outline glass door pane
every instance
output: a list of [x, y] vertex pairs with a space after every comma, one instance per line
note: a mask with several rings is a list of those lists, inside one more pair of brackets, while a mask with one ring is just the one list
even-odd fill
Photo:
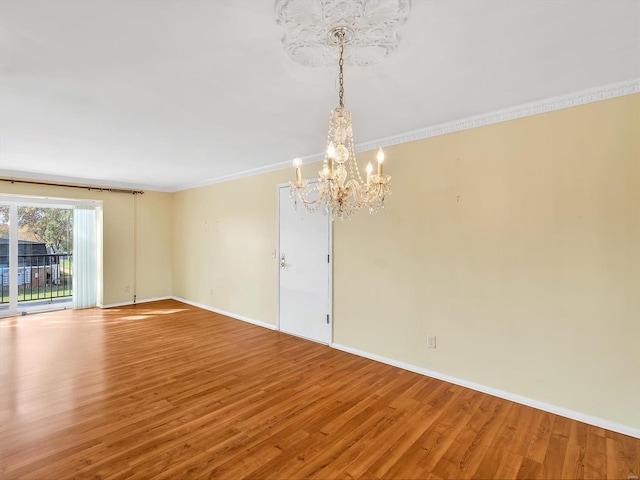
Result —
[[10, 305], [10, 282], [9, 259], [10, 225], [10, 208], [8, 204], [0, 204], [0, 314], [9, 311]]
[[31, 206], [17, 206], [18, 226], [18, 277], [17, 282], [18, 300], [18, 310], [22, 311], [35, 308], [41, 310], [50, 305], [58, 307], [62, 304], [71, 303], [72, 287], [71, 273], [72, 269], [72, 225], [73, 217], [71, 208]]

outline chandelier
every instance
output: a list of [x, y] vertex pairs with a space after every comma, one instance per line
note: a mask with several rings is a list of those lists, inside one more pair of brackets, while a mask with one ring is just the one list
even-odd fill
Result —
[[345, 45], [353, 38], [353, 31], [347, 27], [341, 26], [331, 29], [328, 35], [329, 42], [339, 47], [339, 106], [332, 111], [330, 116], [325, 157], [322, 168], [319, 172], [317, 181], [313, 183], [302, 179], [300, 169], [302, 162], [300, 158], [294, 159], [293, 164], [295, 168], [295, 181], [290, 182], [290, 188], [295, 207], [300, 201], [310, 213], [322, 207], [325, 213], [330, 214], [332, 219], [349, 219], [353, 213], [363, 207], [367, 207], [370, 214], [384, 207], [385, 197], [391, 193], [390, 183], [391, 177], [383, 173], [384, 153], [380, 147], [377, 154], [377, 168], [374, 174], [372, 162], [366, 165], [366, 180], [362, 177], [356, 160], [351, 113], [344, 108], [344, 84], [343, 73]]

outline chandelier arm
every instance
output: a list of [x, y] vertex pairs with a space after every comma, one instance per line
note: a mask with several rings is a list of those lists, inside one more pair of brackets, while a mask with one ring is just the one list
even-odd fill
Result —
[[308, 200], [301, 196], [299, 196], [299, 198], [305, 206], [308, 205], [313, 206], [318, 205], [321, 203], [319, 199], [312, 200]]
[[290, 181], [290, 189], [291, 195], [294, 199], [299, 199], [303, 204], [307, 210], [311, 212], [310, 207], [316, 207], [312, 210], [314, 211], [324, 202], [321, 195], [318, 196], [318, 198], [312, 199], [305, 198], [306, 196], [312, 194], [310, 193], [318, 188], [303, 186], [297, 185]]
[[362, 185], [352, 178], [348, 181], [346, 185], [350, 190], [351, 196], [353, 197], [355, 204], [359, 208], [365, 205], [370, 202], [370, 200], [366, 190], [363, 190]]
[[319, 205], [323, 203], [324, 203], [323, 198], [322, 196], [318, 196], [318, 198], [312, 199], [308, 199], [304, 197], [304, 193], [299, 191], [298, 192], [298, 197], [302, 203], [306, 206], [312, 206]]

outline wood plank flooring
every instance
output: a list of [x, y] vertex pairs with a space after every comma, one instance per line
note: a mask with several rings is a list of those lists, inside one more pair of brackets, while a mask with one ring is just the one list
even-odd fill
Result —
[[105, 310], [63, 311], [2, 320], [0, 324], [0, 478], [13, 479], [252, 479], [443, 479], [466, 478], [491, 479], [579, 479], [584, 478], [637, 479], [640, 472], [640, 440], [635, 439], [362, 358], [172, 301], [165, 301]]

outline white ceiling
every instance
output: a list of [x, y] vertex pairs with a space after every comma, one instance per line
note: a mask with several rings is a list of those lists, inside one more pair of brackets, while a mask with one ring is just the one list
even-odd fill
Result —
[[[288, 164], [294, 156], [313, 156], [323, 150], [329, 113], [337, 104], [336, 82], [337, 67], [306, 68], [289, 59], [280, 43], [284, 32], [276, 24], [272, 0], [92, 0], [1, 0], [0, 5], [0, 175], [58, 179], [172, 191], [279, 164]], [[379, 65], [345, 68], [345, 105], [353, 113], [355, 141], [361, 143], [542, 99], [640, 77], [640, 0], [560, 1], [414, 0], [397, 50]]]

